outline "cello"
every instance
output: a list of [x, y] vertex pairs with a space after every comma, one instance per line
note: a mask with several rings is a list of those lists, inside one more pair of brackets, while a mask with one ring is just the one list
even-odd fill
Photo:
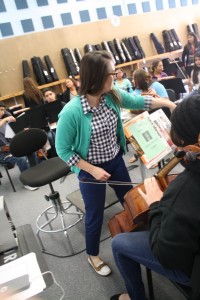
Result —
[[[109, 220], [108, 225], [110, 232], [112, 237], [119, 233], [135, 231], [147, 225], [148, 221], [148, 216], [149, 208], [145, 200], [141, 196], [138, 191], [139, 187], [144, 193], [145, 191], [143, 182], [126, 193], [124, 197], [124, 210], [116, 214]], [[181, 150], [177, 151], [174, 156], [164, 167], [160, 169], [156, 175], [154, 175], [162, 191], [163, 191], [167, 188], [171, 181], [175, 179], [177, 175], [173, 174], [169, 174], [174, 167], [182, 160], [184, 159], [187, 164], [188, 158], [188, 154], [195, 153], [200, 153], [200, 147], [197, 143], [196, 145], [189, 145], [185, 147]]]

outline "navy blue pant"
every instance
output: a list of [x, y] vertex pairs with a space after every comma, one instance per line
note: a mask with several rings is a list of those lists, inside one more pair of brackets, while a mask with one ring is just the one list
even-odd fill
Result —
[[184, 285], [190, 286], [190, 278], [180, 270], [173, 270], [165, 269], [154, 256], [150, 248], [149, 237], [149, 231], [141, 231], [139, 232], [123, 233], [115, 236], [112, 241], [112, 249], [115, 261], [120, 272], [124, 280], [126, 287], [128, 293], [131, 300], [144, 300], [146, 299], [144, 287], [142, 280], [141, 269], [140, 265], [143, 265], [169, 279]]
[[[80, 190], [84, 201], [86, 214], [85, 217], [86, 245], [86, 251], [88, 255], [97, 256], [99, 253], [99, 249], [101, 230], [103, 221], [105, 200], [106, 185], [102, 184], [91, 184], [83, 183], [79, 182]], [[105, 163], [96, 165], [97, 166], [102, 168], [110, 174], [112, 175], [108, 180], [117, 181], [131, 182], [131, 180], [126, 167], [121, 153], [120, 153], [113, 159]], [[119, 201], [123, 204], [123, 196], [134, 186], [130, 185], [110, 185], [114, 190]], [[82, 170], [81, 170], [78, 177], [80, 181], [81, 180], [86, 178], [89, 179], [95, 179], [92, 175]]]

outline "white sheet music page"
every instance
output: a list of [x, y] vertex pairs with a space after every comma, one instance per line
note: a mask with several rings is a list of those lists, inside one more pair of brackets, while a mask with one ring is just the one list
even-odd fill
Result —
[[25, 300], [29, 298], [42, 292], [46, 287], [43, 277], [41, 274], [41, 271], [37, 261], [36, 254], [34, 253], [30, 253], [17, 259], [0, 267], [0, 284], [7, 282], [13, 279], [15, 279], [26, 274], [28, 274], [29, 275], [30, 287], [27, 289], [19, 293], [13, 295], [8, 298], [10, 300]]
[[9, 125], [10, 124], [6, 123], [5, 130], [5, 138], [13, 138], [15, 135], [14, 131], [12, 129]]

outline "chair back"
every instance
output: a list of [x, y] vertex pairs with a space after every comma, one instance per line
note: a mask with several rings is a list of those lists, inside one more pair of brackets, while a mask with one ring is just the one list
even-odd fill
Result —
[[173, 89], [166, 89], [168, 96], [171, 102], [172, 100], [172, 102], [176, 101], [176, 97], [175, 92]]
[[18, 157], [29, 156], [36, 151], [40, 149], [44, 146], [47, 141], [47, 137], [46, 133], [42, 130], [37, 128], [31, 128], [26, 130], [25, 130], [18, 133], [13, 137], [10, 143], [10, 151], [13, 156]]

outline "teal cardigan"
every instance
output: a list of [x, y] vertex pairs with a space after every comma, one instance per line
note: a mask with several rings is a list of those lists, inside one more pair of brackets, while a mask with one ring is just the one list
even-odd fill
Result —
[[[86, 114], [83, 113], [82, 104], [81, 106], [80, 96], [77, 96], [67, 103], [59, 115], [59, 118], [56, 131], [56, 141], [55, 143], [58, 156], [67, 163], [70, 157], [76, 153], [84, 160], [86, 160], [90, 144], [91, 135], [92, 129], [91, 125], [92, 117], [91, 111]], [[121, 107], [129, 109], [144, 109], [144, 97], [140, 96], [135, 96], [117, 88], [113, 88], [118, 92], [120, 99]], [[117, 129], [117, 136], [120, 146], [125, 154], [126, 148], [126, 141], [125, 139], [122, 121], [120, 115], [120, 109], [119, 105], [115, 103], [111, 95], [106, 93], [105, 97], [107, 106], [113, 108], [118, 116]], [[78, 174], [80, 170], [78, 167], [72, 165], [71, 170]]]

